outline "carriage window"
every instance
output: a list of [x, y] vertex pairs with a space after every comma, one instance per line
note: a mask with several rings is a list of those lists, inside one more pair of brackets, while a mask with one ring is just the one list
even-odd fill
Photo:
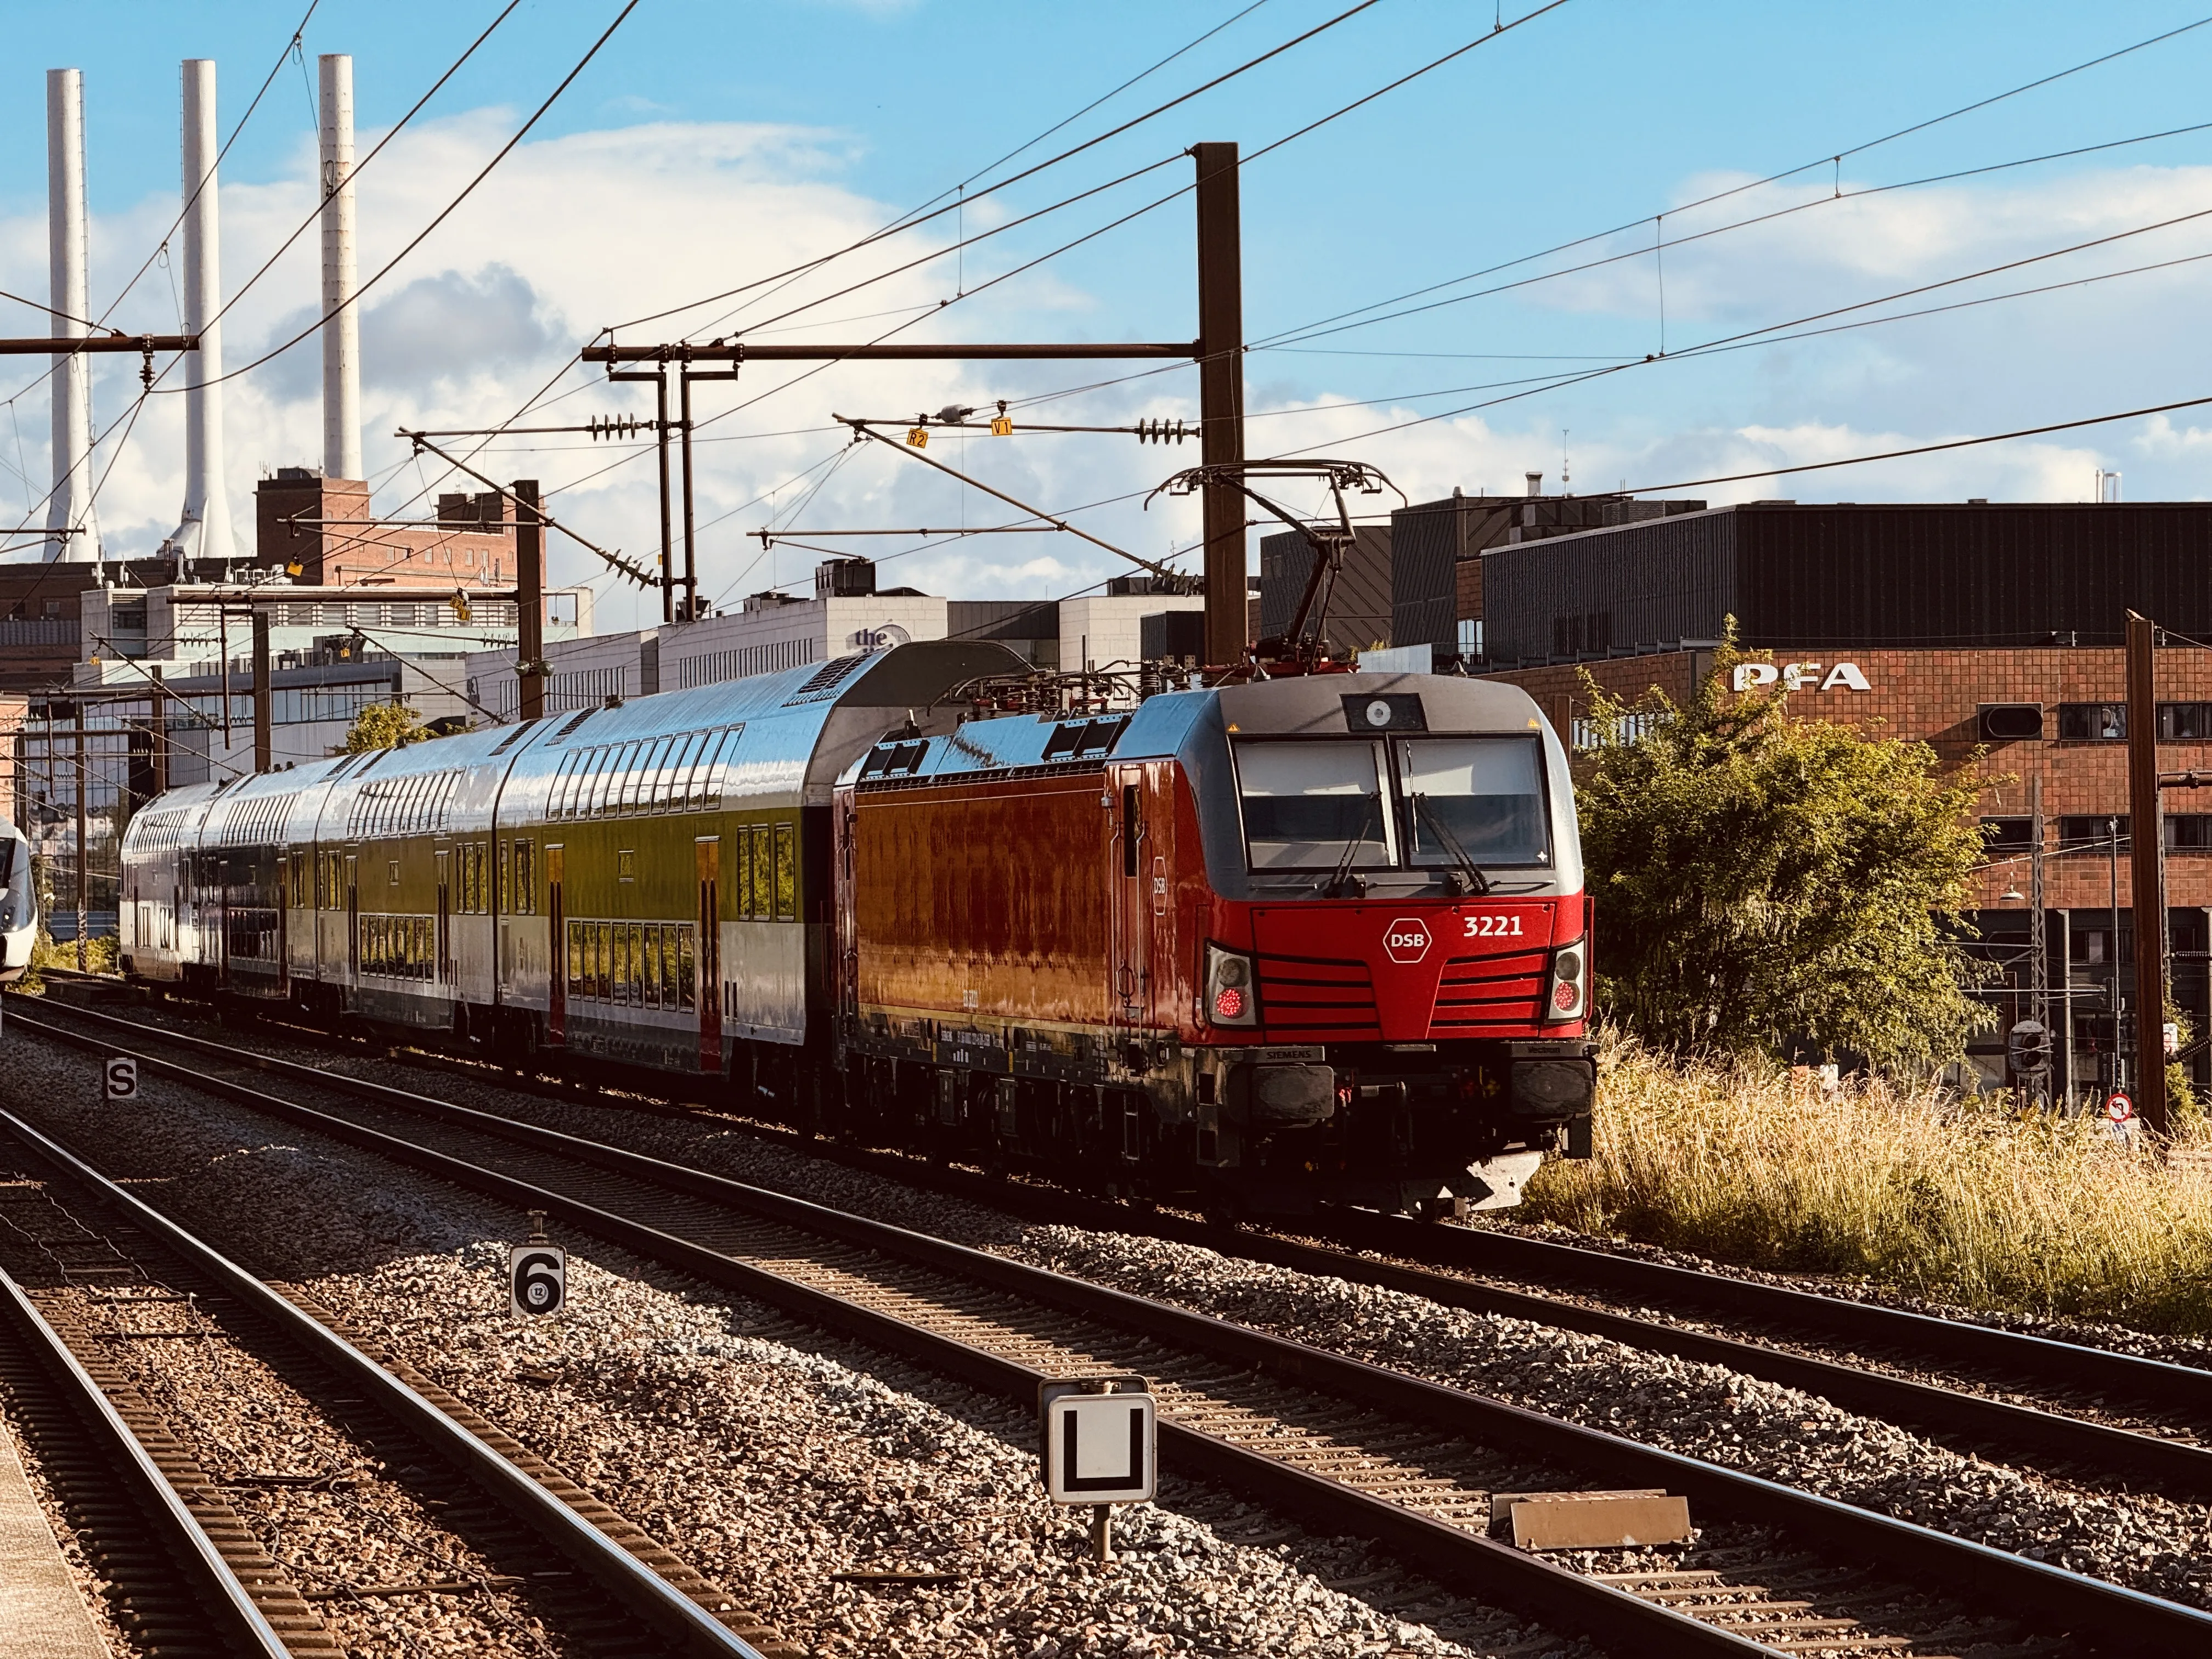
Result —
[[692, 804], [695, 791], [694, 781], [698, 762], [708, 738], [705, 732], [694, 732], [680, 739], [672, 755], [665, 790], [665, 804], [678, 810]]
[[646, 761], [641, 795], [647, 810], [659, 811], [669, 804], [669, 770], [673, 751], [684, 741], [679, 738], [664, 738], [654, 742]]
[[535, 879], [534, 843], [527, 840], [517, 840], [514, 845], [514, 886], [512, 907], [514, 915], [536, 915], [538, 902]]
[[580, 817], [597, 817], [606, 806], [609, 785], [617, 751], [611, 748], [601, 748], [592, 757], [592, 769], [580, 802]]
[[754, 825], [750, 831], [750, 895], [747, 913], [755, 919], [764, 920], [771, 918], [774, 913], [774, 875], [769, 828], [765, 825]]
[[1537, 738], [1511, 738], [1407, 739], [1397, 744], [1400, 781], [1406, 800], [1411, 862], [1432, 866], [1454, 863], [1460, 851], [1477, 864], [1528, 865], [1548, 862], [1549, 852], [1543, 774]]
[[691, 785], [693, 805], [703, 808], [712, 808], [718, 805], [723, 791], [724, 763], [734, 747], [736, 731], [730, 730], [713, 734], [704, 749]]
[[1384, 809], [1377, 745], [1365, 741], [1239, 743], [1235, 750], [1250, 868], [1334, 868], [1348, 861], [1352, 869], [1392, 864], [1390, 814]]
[[777, 920], [792, 921], [797, 918], [797, 872], [793, 825], [780, 823], [774, 827], [775, 865], [775, 914]]

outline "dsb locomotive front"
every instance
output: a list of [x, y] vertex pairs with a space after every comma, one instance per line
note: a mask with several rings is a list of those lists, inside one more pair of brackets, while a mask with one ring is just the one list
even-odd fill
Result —
[[1159, 693], [1121, 707], [999, 713], [1024, 665], [998, 646], [932, 642], [167, 793], [135, 815], [124, 842], [124, 971], [195, 994], [290, 1009], [339, 1030], [391, 1029], [526, 1063], [660, 1074], [664, 1086], [827, 1133], [849, 1133], [1139, 1197], [1194, 1200], [1222, 1212], [1289, 1213], [1333, 1202], [1425, 1215], [1512, 1204], [1547, 1150], [1586, 1154], [1595, 1073], [1586, 1033], [1589, 927], [1565, 753], [1531, 701], [1515, 688], [1449, 677], [1325, 673]]

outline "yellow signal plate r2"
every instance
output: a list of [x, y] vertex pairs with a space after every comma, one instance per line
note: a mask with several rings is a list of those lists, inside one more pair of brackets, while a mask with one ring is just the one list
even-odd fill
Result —
[[927, 431], [925, 428], [918, 426], [908, 431], [906, 441], [909, 446], [918, 448], [926, 447], [928, 438]]

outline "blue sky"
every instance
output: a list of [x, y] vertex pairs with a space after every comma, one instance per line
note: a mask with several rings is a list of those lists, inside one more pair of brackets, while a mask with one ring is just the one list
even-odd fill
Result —
[[[1719, 189], [1837, 153], [2203, 17], [2189, 5], [1790, 6], [1574, 0], [1249, 167], [1244, 179], [1247, 333], [1254, 340], [1619, 226], [1633, 228], [1573, 255], [1635, 258], [1249, 358], [1252, 452], [1317, 447], [1376, 459], [1416, 497], [1460, 485], [1501, 489], [1571, 455], [1576, 489], [1652, 483], [1899, 447], [2201, 394], [2209, 262], [1798, 342], [1644, 365], [1661, 340], [1653, 216]], [[369, 465], [390, 511], [427, 484], [387, 434], [397, 420], [488, 424], [514, 412], [592, 331], [819, 253], [956, 184], [1244, 6], [645, 1], [544, 122], [473, 198], [372, 294], [365, 309]], [[1669, 351], [2212, 208], [2212, 131], [1838, 202], [1825, 198], [2211, 121], [2212, 26], [1661, 225], [1670, 239], [1787, 207], [1801, 212], [1686, 243], [1665, 259]], [[12, 83], [0, 99], [0, 289], [44, 292], [42, 69], [71, 64], [86, 71], [96, 306], [106, 307], [175, 214], [177, 59], [216, 58], [227, 133], [297, 24], [304, 3], [1, 4]], [[827, 416], [1054, 392], [1103, 377], [1064, 366], [890, 368], [872, 364], [773, 389], [787, 375], [749, 370], [702, 462], [708, 587], [733, 594], [803, 573], [811, 553], [757, 562], [754, 526], [988, 521], [998, 509], [887, 453], [839, 463]], [[1236, 139], [1249, 152], [1488, 30], [1493, 9], [1434, 0], [1388, 0], [1228, 86], [966, 211], [969, 234], [1206, 139]], [[618, 4], [525, 3], [361, 181], [365, 272], [394, 253], [501, 143], [620, 8]], [[2100, 465], [2124, 471], [2130, 499], [2200, 496], [2212, 421], [2186, 413], [1943, 458], [1699, 490], [1711, 499], [2083, 498]], [[906, 337], [1187, 338], [1194, 326], [1188, 198], [919, 322]], [[324, 0], [305, 29], [305, 52], [352, 52], [364, 143], [398, 118], [498, 8]], [[915, 314], [1183, 183], [1178, 161], [1127, 186], [784, 320], [836, 339]], [[311, 205], [312, 126], [301, 68], [286, 64], [224, 165], [225, 278], [234, 289]], [[1140, 490], [1175, 459], [1117, 439], [1041, 437], [970, 452], [976, 471], [1055, 509]], [[313, 342], [237, 382], [228, 416], [237, 506], [259, 470], [316, 457]], [[1331, 16], [1345, 5], [1269, 0], [1030, 154], [1089, 137]], [[495, 453], [497, 468], [564, 485], [578, 524], [634, 550], [650, 540], [649, 469], [574, 445]], [[1024, 537], [910, 554], [908, 580], [950, 592], [1070, 591], [1111, 561]], [[103, 528], [118, 551], [149, 546], [181, 494], [176, 399], [154, 399], [102, 491]], [[2063, 282], [2212, 251], [2210, 218], [1954, 286], [1893, 311]], [[228, 325], [234, 367], [313, 319], [313, 265], [295, 255], [242, 299]], [[1110, 422], [1194, 407], [1188, 370], [1033, 405], [1037, 418]], [[42, 391], [7, 405], [0, 501], [20, 514], [44, 471]], [[1180, 514], [1121, 501], [1085, 522], [1155, 555], [1190, 531]], [[1515, 389], [1416, 395], [1606, 366], [1635, 363], [1615, 374], [1424, 422]], [[570, 373], [555, 421], [636, 406], [631, 392]], [[160, 266], [112, 311], [124, 327], [174, 325]], [[814, 301], [894, 262], [874, 253], [837, 263], [788, 293]], [[122, 368], [104, 372], [95, 402], [103, 422], [130, 406]], [[909, 258], [951, 241], [949, 219], [896, 246]], [[35, 313], [0, 304], [4, 332], [33, 331]], [[1564, 255], [1513, 268], [1511, 278], [1556, 272]], [[622, 337], [722, 318], [709, 308]]]

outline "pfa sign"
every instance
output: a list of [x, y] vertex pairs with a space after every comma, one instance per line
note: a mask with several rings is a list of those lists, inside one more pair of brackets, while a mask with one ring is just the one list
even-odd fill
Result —
[[102, 1080], [104, 1098], [110, 1102], [129, 1102], [137, 1099], [138, 1089], [137, 1062], [134, 1057], [112, 1056], [105, 1060]]
[[1153, 1398], [1142, 1377], [1110, 1378], [1115, 1392], [1099, 1392], [1103, 1382], [1053, 1382], [1041, 1386], [1042, 1456], [1048, 1496], [1053, 1502], [1073, 1506], [1150, 1501], [1156, 1486], [1156, 1415]]
[[508, 1253], [508, 1279], [512, 1311], [520, 1316], [546, 1316], [559, 1312], [565, 1304], [566, 1280], [565, 1249], [538, 1240], [523, 1244], [510, 1247]]

